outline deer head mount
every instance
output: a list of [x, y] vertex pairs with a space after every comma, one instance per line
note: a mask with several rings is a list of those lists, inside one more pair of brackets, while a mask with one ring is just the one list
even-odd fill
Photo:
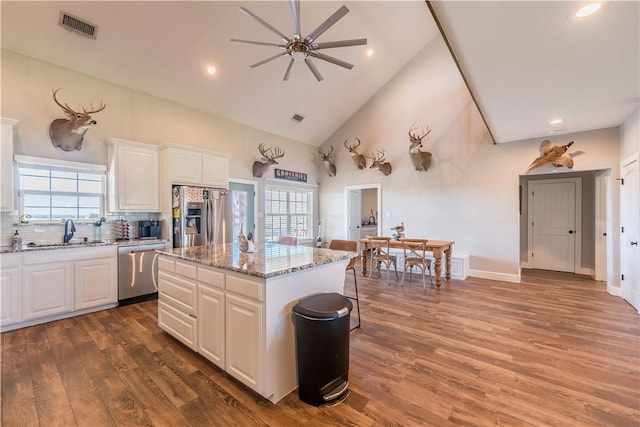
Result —
[[392, 172], [392, 168], [390, 163], [385, 161], [384, 154], [385, 156], [384, 150], [378, 150], [375, 154], [367, 155], [365, 156], [372, 161], [372, 165], [371, 163], [370, 169], [377, 169], [381, 172], [386, 176], [390, 175]]
[[264, 161], [263, 162], [255, 161], [252, 168], [254, 178], [255, 177], [262, 177], [263, 175], [271, 165], [276, 165], [279, 163], [275, 160], [283, 157], [285, 153], [283, 150], [282, 152], [278, 146], [274, 151], [270, 148], [265, 147], [263, 143], [260, 143], [258, 149]]
[[366, 159], [364, 155], [358, 153], [357, 148], [361, 143], [360, 138], [356, 138], [358, 144], [348, 144], [348, 139], [344, 141], [344, 145], [348, 150], [353, 159], [355, 164], [359, 170], [366, 169]]
[[324, 165], [325, 169], [330, 177], [335, 177], [337, 172], [335, 164], [331, 161], [331, 156], [334, 150], [334, 148], [331, 144], [330, 149], [329, 153], [324, 153], [321, 149], [317, 152], [321, 155], [323, 165]]
[[423, 130], [423, 135], [419, 136], [417, 133], [413, 134], [411, 132], [415, 128], [411, 128], [408, 133], [409, 133], [410, 145], [409, 149], [410, 157], [414, 166], [416, 171], [427, 171], [430, 166], [431, 162], [432, 154], [428, 152], [420, 150], [423, 148], [422, 141], [431, 131], [428, 127], [426, 132]]
[[67, 152], [81, 149], [84, 135], [89, 128], [97, 124], [97, 121], [92, 119], [91, 115], [101, 111], [107, 106], [102, 103], [98, 109], [94, 109], [93, 104], [88, 112], [83, 106], [83, 112], [76, 112], [66, 103], [63, 105], [57, 100], [56, 95], [60, 89], [55, 89], [52, 93], [55, 103], [60, 106], [68, 118], [64, 119], [56, 119], [51, 122], [49, 129], [50, 138], [54, 147], [59, 148]]

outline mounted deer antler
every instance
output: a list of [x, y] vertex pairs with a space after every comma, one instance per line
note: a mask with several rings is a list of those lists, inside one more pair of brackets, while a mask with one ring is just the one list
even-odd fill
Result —
[[392, 173], [392, 168], [390, 163], [385, 161], [384, 154], [385, 156], [384, 150], [378, 150], [374, 156], [373, 152], [371, 155], [365, 155], [368, 159], [372, 160], [372, 165], [369, 167], [372, 169], [377, 169], [381, 171], [386, 177]]
[[83, 142], [84, 135], [89, 128], [97, 124], [97, 121], [92, 119], [91, 115], [103, 110], [106, 106], [101, 101], [101, 106], [96, 109], [91, 105], [91, 111], [87, 111], [83, 106], [83, 113], [74, 111], [66, 102], [63, 106], [57, 99], [56, 95], [60, 88], [52, 91], [53, 98], [56, 104], [61, 107], [63, 111], [68, 117], [67, 119], [56, 119], [51, 122], [49, 129], [50, 138], [54, 147], [67, 151], [80, 150]]
[[423, 148], [422, 141], [431, 131], [428, 127], [426, 132], [424, 132], [422, 136], [418, 136], [418, 134], [413, 134], [410, 132], [416, 128], [411, 128], [409, 131], [410, 145], [409, 150], [410, 156], [416, 171], [427, 171], [431, 163], [432, 153], [420, 151]]
[[334, 148], [331, 144], [329, 153], [325, 153], [321, 150], [319, 149], [318, 153], [321, 155], [323, 164], [329, 176], [332, 177], [336, 176], [336, 168], [335, 164], [331, 161], [330, 157], [334, 150]]
[[354, 161], [358, 169], [361, 170], [366, 168], [366, 160], [364, 155], [358, 153], [356, 149], [361, 143], [360, 138], [356, 138], [358, 144], [347, 144], [348, 140], [349, 139], [345, 140], [344, 145], [348, 150]]
[[258, 149], [263, 158], [264, 162], [256, 161], [253, 163], [253, 167], [252, 169], [254, 177], [261, 177], [271, 165], [278, 164], [277, 159], [281, 158], [285, 155], [285, 151], [281, 151], [279, 147], [276, 147], [275, 152], [270, 148], [265, 148], [264, 144], [260, 142]]

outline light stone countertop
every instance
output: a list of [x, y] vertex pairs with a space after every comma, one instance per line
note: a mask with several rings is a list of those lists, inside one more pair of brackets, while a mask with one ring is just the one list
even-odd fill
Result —
[[23, 243], [22, 248], [14, 250], [11, 246], [0, 246], [0, 253], [17, 253], [38, 251], [51, 250], [81, 248], [87, 247], [116, 246], [125, 246], [151, 244], [167, 242], [167, 239], [134, 239], [130, 240], [112, 240], [94, 241], [71, 243], [66, 244], [62, 243], [56, 244], [47, 244], [31, 246], [27, 243]]
[[209, 266], [262, 278], [270, 278], [316, 267], [322, 265], [356, 257], [357, 252], [352, 252], [302, 246], [292, 246], [273, 243], [267, 243], [263, 245], [257, 245], [256, 252], [252, 253], [241, 253], [237, 243], [232, 243], [160, 250], [155, 251], [161, 254]]

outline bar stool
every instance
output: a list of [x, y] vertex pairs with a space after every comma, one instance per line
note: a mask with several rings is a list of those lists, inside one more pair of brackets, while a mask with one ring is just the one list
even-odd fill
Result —
[[[352, 270], [354, 275], [355, 297], [345, 296], [345, 297], [355, 301], [356, 303], [358, 319], [357, 321], [357, 325], [350, 329], [351, 331], [361, 326], [359, 299], [356, 276], [356, 271], [355, 266], [358, 256], [353, 257], [345, 268], [345, 271]], [[357, 252], [357, 242], [352, 240], [343, 240], [333, 239], [329, 245], [329, 249], [338, 250], [342, 250], [346, 251]]]

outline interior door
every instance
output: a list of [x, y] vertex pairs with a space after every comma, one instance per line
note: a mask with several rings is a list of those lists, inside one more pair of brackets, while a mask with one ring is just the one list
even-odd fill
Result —
[[361, 190], [349, 190], [349, 222], [348, 227], [349, 233], [348, 240], [359, 240], [361, 237]]
[[640, 233], [640, 177], [638, 155], [623, 162], [622, 166], [621, 207], [621, 296], [639, 311], [640, 309], [640, 251], [639, 247]]
[[531, 261], [534, 268], [575, 273], [576, 225], [576, 183], [572, 180], [548, 180], [546, 181], [530, 181], [529, 196], [529, 208], [532, 215], [530, 220], [531, 240]]
[[240, 233], [241, 226], [245, 236], [250, 232], [255, 233], [255, 214], [254, 216], [255, 197], [254, 184], [231, 182], [229, 184], [228, 208], [231, 211], [232, 233], [233, 238], [237, 237]]

